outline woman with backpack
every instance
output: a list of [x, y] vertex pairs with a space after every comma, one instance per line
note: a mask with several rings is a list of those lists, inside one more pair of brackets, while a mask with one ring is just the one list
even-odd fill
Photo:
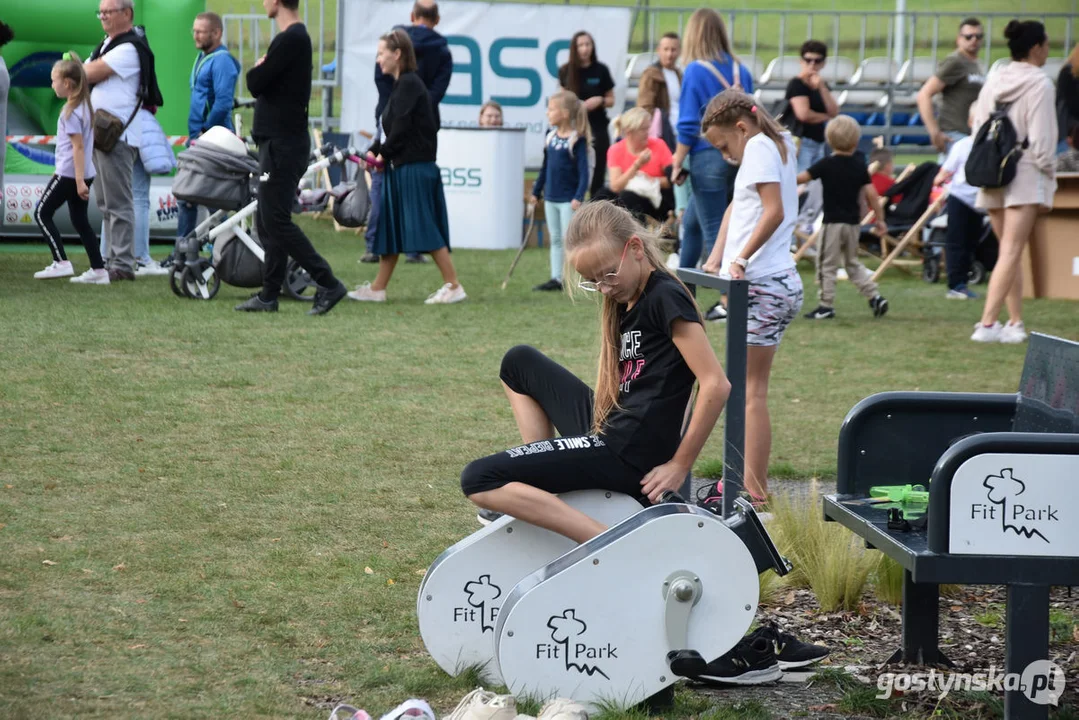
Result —
[[[673, 159], [671, 177], [676, 184], [684, 183], [683, 166], [688, 166], [693, 185], [691, 200], [683, 219], [683, 233], [679, 265], [692, 268], [709, 255], [716, 239], [729, 201], [728, 183], [733, 183], [729, 167], [719, 150], [715, 149], [701, 133], [700, 125], [704, 109], [713, 97], [728, 88], [735, 87], [751, 95], [753, 91], [753, 79], [749, 69], [742, 65], [733, 53], [722, 16], [716, 10], [701, 7], [690, 16], [685, 29], [682, 55], [684, 66], [677, 126], [677, 145]], [[718, 302], [704, 316], [709, 320], [718, 320], [727, 317], [724, 308]]]
[[[968, 180], [974, 185], [985, 159], [1015, 150], [1021, 151], [1012, 180], [999, 183], [981, 183], [976, 205], [988, 212], [994, 232], [999, 241], [999, 257], [991, 277], [982, 317], [970, 339], [976, 342], [1022, 343], [1027, 337], [1022, 320], [1022, 285], [1021, 258], [1024, 247], [1032, 234], [1037, 215], [1051, 209], [1056, 188], [1055, 160], [1058, 137], [1053, 85], [1042, 69], [1049, 55], [1049, 40], [1042, 22], [1012, 20], [1004, 31], [1013, 61], [989, 78], [980, 93], [973, 112], [974, 144], [966, 166]], [[999, 138], [1014, 129], [1016, 148], [994, 148], [992, 138], [980, 131], [986, 122], [997, 123]], [[1008, 310], [1009, 322], [1002, 326], [998, 319], [1005, 304]]]

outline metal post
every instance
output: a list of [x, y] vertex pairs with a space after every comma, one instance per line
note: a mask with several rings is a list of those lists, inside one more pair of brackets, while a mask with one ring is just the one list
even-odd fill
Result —
[[[755, 58], [757, 57], [758, 43], [758, 29], [759, 13], [754, 12], [751, 25], [752, 29], [751, 48], [751, 55]], [[754, 77], [754, 81], [758, 80]]]
[[938, 649], [939, 627], [939, 588], [938, 584], [914, 583], [910, 570], [904, 570], [902, 596], [902, 648], [890, 658], [889, 662], [906, 662], [920, 664], [950, 663]]
[[[744, 485], [744, 452], [747, 346], [748, 280], [731, 281], [693, 269], [679, 268], [676, 274], [689, 288], [696, 297], [696, 285], [728, 293], [728, 310], [725, 371], [731, 386], [731, 392], [725, 407], [723, 493], [723, 517], [729, 517], [734, 511], [734, 502]], [[692, 489], [687, 482], [682, 491], [691, 497]]]
[[[1048, 660], [1049, 616], [1050, 588], [1046, 585], [1007, 585], [1005, 672], [1023, 675], [1030, 662]], [[1046, 720], [1048, 716], [1048, 704], [1034, 704], [1021, 690], [1006, 690], [1004, 704], [1004, 716], [1010, 720]]]
[[746, 393], [748, 302], [748, 280], [729, 281], [726, 356], [726, 372], [731, 385], [731, 392], [727, 401], [724, 446], [723, 503], [723, 517], [730, 517], [734, 510], [734, 501], [744, 487], [745, 415]]
[[861, 21], [861, 29], [859, 41], [859, 67], [866, 57], [866, 46], [867, 24], [867, 16], [862, 14]]

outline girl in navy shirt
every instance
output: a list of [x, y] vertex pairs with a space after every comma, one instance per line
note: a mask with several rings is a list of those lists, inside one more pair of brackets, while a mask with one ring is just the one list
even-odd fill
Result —
[[587, 112], [583, 104], [573, 92], [562, 90], [552, 95], [548, 101], [547, 118], [553, 129], [546, 137], [543, 162], [529, 201], [533, 206], [543, 193], [545, 197], [544, 210], [550, 237], [550, 257], [551, 279], [533, 289], [543, 291], [563, 290], [563, 240], [574, 212], [580, 207], [589, 186], [589, 160], [592, 138]]
[[[628, 211], [607, 202], [595, 201], [583, 207], [574, 217], [566, 235], [567, 261], [582, 278], [580, 289], [602, 293], [600, 363], [595, 392], [573, 374], [532, 347], [517, 346], [505, 353], [499, 374], [524, 444], [470, 463], [461, 474], [463, 492], [480, 508], [505, 514], [583, 542], [606, 530], [605, 526], [566, 504], [555, 494], [584, 489], [601, 489], [625, 493], [656, 504], [664, 492], [679, 489], [713, 428], [731, 387], [706, 335], [698, 309], [687, 288], [666, 268], [654, 235], [641, 226]], [[693, 415], [684, 436], [680, 431], [694, 380], [700, 388]]]

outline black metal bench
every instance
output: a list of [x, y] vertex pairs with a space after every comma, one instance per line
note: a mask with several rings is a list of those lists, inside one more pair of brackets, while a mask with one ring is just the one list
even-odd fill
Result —
[[[902, 647], [887, 661], [951, 665], [938, 648], [938, 606], [940, 583], [1007, 585], [1005, 673], [1022, 673], [1030, 662], [1048, 659], [1050, 586], [1079, 585], [1079, 343], [1033, 333], [1026, 357], [1018, 394], [911, 392], [885, 392], [860, 401], [846, 416], [839, 435], [837, 493], [823, 498], [825, 519], [840, 523], [903, 566]], [[914, 526], [879, 505], [867, 502], [871, 485], [926, 484], [931, 478], [925, 527]], [[1006, 719], [1048, 718], [1048, 705], [1032, 703], [1020, 690], [1005, 692]]]

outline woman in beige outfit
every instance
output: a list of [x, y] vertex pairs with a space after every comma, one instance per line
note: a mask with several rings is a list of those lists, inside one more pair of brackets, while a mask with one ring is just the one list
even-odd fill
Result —
[[[1042, 69], [1049, 54], [1049, 41], [1044, 25], [1036, 21], [1019, 22], [1013, 19], [1004, 30], [1013, 61], [989, 78], [981, 91], [973, 111], [974, 133], [987, 120], [998, 104], [1009, 105], [1008, 115], [1020, 140], [1028, 143], [1018, 164], [1016, 178], [1005, 188], [978, 190], [977, 207], [986, 209], [999, 242], [999, 257], [991, 277], [982, 317], [970, 339], [978, 342], [1022, 343], [1027, 337], [1022, 320], [1022, 283], [1021, 260], [1023, 248], [1031, 235], [1037, 215], [1051, 209], [1056, 186], [1055, 173], [1055, 152], [1058, 134], [1052, 82]], [[1007, 306], [1010, 321], [1003, 327], [998, 320], [1003, 304]]]

